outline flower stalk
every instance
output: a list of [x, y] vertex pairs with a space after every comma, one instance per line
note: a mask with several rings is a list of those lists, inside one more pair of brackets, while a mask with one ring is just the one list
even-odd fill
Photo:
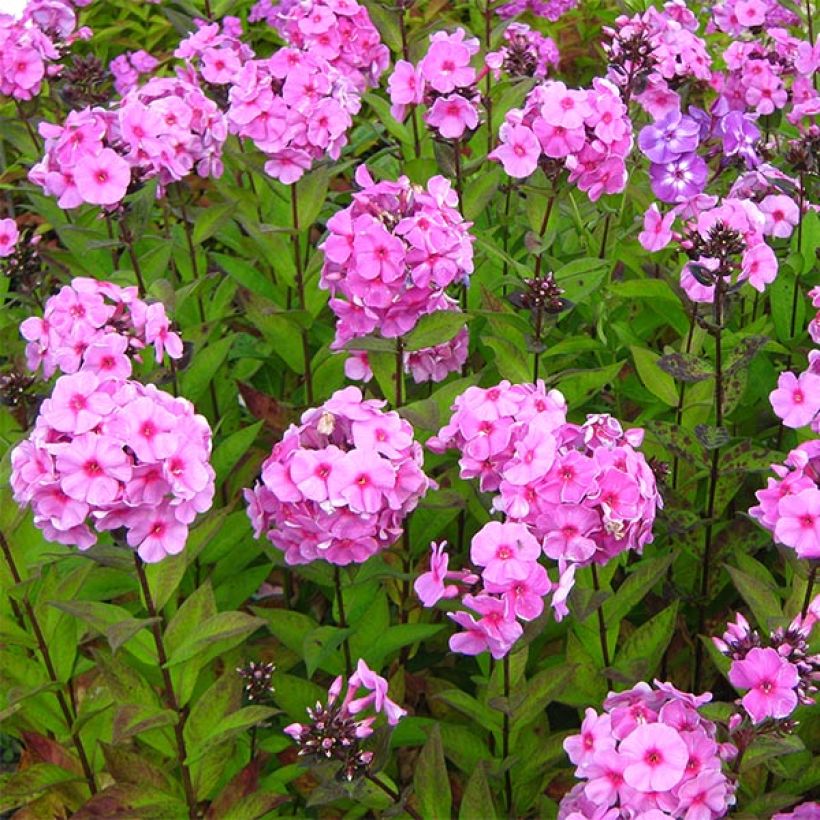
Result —
[[151, 620], [151, 627], [164, 686], [164, 697], [168, 708], [177, 714], [177, 720], [174, 726], [174, 732], [177, 751], [177, 761], [180, 769], [185, 796], [190, 818], [197, 818], [197, 803], [190, 772], [187, 763], [187, 751], [184, 736], [185, 713], [180, 706], [176, 696], [170, 672], [167, 666], [168, 658], [164, 642], [162, 619], [157, 612], [145, 572], [143, 562], [135, 551], [133, 554], [135, 566], [147, 612]]
[[[79, 732], [74, 727], [77, 717], [73, 698], [70, 706], [62, 688], [57, 688], [54, 693], [81, 765], [84, 777], [91, 795], [95, 795], [98, 789], [93, 771]], [[32, 628], [49, 680], [59, 687], [63, 686], [57, 675], [46, 639], [28, 595], [24, 594], [22, 604]], [[22, 584], [22, 580], [5, 534], [0, 530], [0, 545], [13, 580], [16, 585]]]

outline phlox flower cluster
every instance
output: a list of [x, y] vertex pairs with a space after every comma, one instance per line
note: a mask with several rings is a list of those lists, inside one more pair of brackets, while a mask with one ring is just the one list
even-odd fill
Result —
[[487, 53], [485, 57], [485, 63], [493, 72], [495, 78], [500, 79], [502, 75], [513, 77], [534, 77], [545, 80], [551, 66], [558, 66], [560, 58], [558, 48], [552, 39], [522, 23], [512, 23], [504, 30], [502, 46], [496, 51]]
[[229, 107], [227, 116], [232, 134], [251, 140], [266, 156], [265, 169], [267, 174], [287, 185], [293, 184], [319, 159], [326, 155], [337, 160], [347, 140], [347, 132], [352, 124], [352, 117], [360, 108], [360, 98], [351, 80], [316, 53], [283, 47], [267, 60], [248, 60], [235, 76], [229, 90]]
[[720, 30], [735, 37], [747, 33], [751, 30], [769, 30], [775, 27], [782, 27], [800, 24], [799, 18], [791, 11], [786, 8], [777, 0], [723, 0], [711, 7], [713, 23]]
[[[720, 276], [724, 290], [747, 282], [760, 293], [776, 278], [778, 271], [777, 256], [765, 238], [788, 236], [797, 220], [797, 205], [786, 195], [767, 195], [759, 203], [750, 198], [726, 197], [719, 201], [717, 197], [697, 196], [683, 200], [664, 215], [654, 203], [645, 213], [643, 229], [638, 238], [645, 249], [655, 251], [665, 248], [675, 237], [691, 260], [681, 270], [680, 284], [690, 300], [700, 303], [714, 302], [715, 278]], [[683, 236], [671, 229], [677, 216], [684, 220]]]
[[390, 59], [389, 49], [381, 42], [380, 34], [372, 22], [367, 8], [355, 0], [283, 0], [279, 3], [272, 0], [259, 0], [252, 8], [249, 19], [252, 23], [263, 19], [278, 31], [289, 47], [317, 55], [328, 62], [335, 69], [348, 78], [356, 90], [363, 94], [369, 87], [376, 87], [383, 72], [387, 69]]
[[543, 383], [514, 385], [504, 381], [492, 388], [470, 387], [456, 399], [450, 422], [426, 443], [434, 453], [454, 447], [460, 451], [460, 476], [465, 479], [478, 478], [481, 491], [496, 493], [492, 506], [511, 521], [525, 523], [542, 544], [545, 555], [558, 563], [561, 588], [567, 593], [552, 602], [558, 618], [566, 614], [564, 599], [573, 585], [576, 567], [605, 562], [628, 549], [640, 552], [651, 539], [656, 510], [663, 506], [653, 472], [637, 448], [643, 439], [642, 429], [623, 430], [618, 421], [607, 415], [591, 415], [582, 426], [567, 423], [565, 398], [557, 391], [546, 392]]
[[502, 163], [507, 174], [516, 178], [524, 178], [533, 173], [541, 162], [551, 160], [562, 161], [569, 172], [569, 178], [595, 202], [603, 194], [617, 193], [625, 188], [627, 176], [625, 160], [633, 145], [632, 125], [616, 86], [607, 80], [595, 78], [590, 89], [570, 89], [561, 81], [548, 81], [538, 85], [529, 92], [523, 108], [513, 109], [507, 113], [499, 131], [500, 144], [489, 156]]
[[46, 194], [56, 197], [61, 208], [73, 208], [85, 203], [107, 206], [117, 206], [128, 192], [132, 183], [156, 177], [159, 181], [158, 195], [162, 194], [166, 186], [195, 172], [201, 177], [221, 175], [223, 168], [221, 158], [222, 147], [227, 136], [226, 119], [215, 103], [196, 85], [178, 78], [153, 78], [141, 87], [133, 89], [110, 109], [96, 107], [70, 112], [62, 125], [41, 123], [39, 129], [45, 140], [45, 157], [28, 172], [31, 181], [41, 186]]
[[662, 505], [654, 474], [642, 454], [636, 449], [643, 440], [643, 429], [624, 430], [618, 421], [607, 415], [590, 415], [583, 425], [564, 424], [557, 428], [549, 424], [548, 417], [532, 419], [523, 430], [516, 422], [511, 437], [515, 443], [513, 457], [502, 467], [500, 489], [492, 505], [513, 520], [526, 522], [537, 536], [544, 539], [544, 553], [557, 562], [562, 575], [572, 566], [584, 566], [594, 563], [602, 564], [628, 550], [642, 552], [644, 546], [653, 540], [652, 530], [656, 512]]
[[62, 68], [59, 61], [68, 47], [78, 39], [88, 39], [92, 32], [86, 27], [78, 28], [75, 7], [86, 3], [73, 3], [68, 0], [29, 0], [21, 18], [17, 19], [0, 11], [0, 95], [20, 101], [30, 100], [40, 92], [43, 80], [60, 75]]
[[101, 375], [88, 369], [58, 378], [51, 397], [44, 401], [30, 436], [12, 451], [11, 485], [16, 503], [33, 508], [34, 522], [48, 540], [87, 549], [98, 540], [91, 527], [98, 531], [126, 529], [125, 539], [144, 561], [152, 563], [179, 552], [185, 547], [189, 523], [211, 507], [214, 491], [214, 472], [210, 465], [211, 433], [207, 420], [196, 413], [188, 400], [173, 397], [151, 385]]
[[809, 333], [816, 346], [809, 352], [808, 367], [798, 375], [789, 371], [780, 374], [778, 380], [776, 389], [769, 394], [770, 402], [775, 413], [786, 427], [797, 429], [811, 425], [812, 432], [820, 434], [820, 350], [817, 346], [820, 346], [820, 287], [815, 287], [808, 293], [817, 312], [809, 324]]
[[564, 749], [576, 767], [575, 776], [583, 781], [574, 787], [562, 801], [558, 813], [559, 820], [619, 820], [623, 818], [686, 818], [690, 820], [714, 820], [725, 816], [735, 801], [733, 781], [722, 772], [722, 762], [736, 755], [735, 747], [717, 742], [717, 725], [700, 714], [700, 708], [712, 698], [711, 693], [695, 695], [679, 691], [673, 685], [655, 680], [653, 687], [642, 681], [629, 690], [610, 694], [604, 702], [603, 714], [587, 708], [580, 733], [564, 740]]
[[711, 60], [704, 40], [697, 35], [698, 19], [683, 0], [670, 0], [660, 10], [651, 5], [645, 12], [630, 17], [623, 15], [616, 19], [614, 28], [603, 28], [610, 40], [603, 45], [610, 61], [607, 77], [622, 89], [626, 100], [634, 98], [653, 118], [660, 118], [673, 109], [680, 109], [680, 96], [674, 89], [688, 79], [707, 83], [711, 81]]
[[759, 724], [767, 719], [784, 720], [792, 714], [799, 704], [813, 705], [816, 682], [820, 676], [820, 655], [811, 655], [808, 644], [811, 632], [817, 619], [815, 612], [820, 602], [819, 595], [805, 619], [798, 615], [786, 629], [781, 627], [771, 634], [764, 644], [758, 632], [752, 629], [743, 615], [737, 612], [735, 622], [729, 623], [722, 637], [712, 639], [717, 648], [733, 661], [728, 674], [729, 680], [736, 689], [747, 690], [739, 702], [745, 712], [754, 724]]
[[10, 256], [14, 253], [20, 234], [15, 220], [11, 218], [5, 218], [0, 221], [0, 258], [4, 258]]
[[[812, 77], [820, 65], [820, 43], [814, 44], [792, 36], [783, 28], [772, 28], [767, 30], [765, 37], [750, 41], [736, 40], [725, 50], [723, 57], [727, 67], [726, 73], [718, 77], [719, 104], [728, 110], [745, 111], [754, 116], [765, 116], [786, 108], [786, 119], [795, 124], [804, 118], [813, 118], [820, 114], [820, 97], [814, 87]], [[765, 5], [756, 0], [748, 4]]]
[[126, 52], [115, 57], [109, 64], [109, 69], [113, 77], [115, 90], [119, 95], [123, 96], [138, 86], [141, 77], [154, 71], [159, 66], [159, 60], [144, 50], [137, 50], [130, 52]]
[[[523, 523], [490, 521], [471, 540], [470, 559], [476, 570], [451, 571], [444, 543], [431, 545], [430, 569], [417, 578], [413, 587], [424, 606], [432, 606], [440, 600], [461, 596], [461, 603], [468, 611], [447, 612], [449, 616], [463, 631], [450, 636], [449, 645], [453, 652], [475, 656], [488, 650], [495, 659], [504, 658], [524, 632], [520, 621], [528, 622], [540, 616], [544, 608], [544, 599], [554, 588], [545, 568], [538, 562], [542, 546]], [[553, 605], [559, 609], [563, 601], [558, 591]]]
[[157, 364], [166, 353], [172, 359], [182, 358], [183, 346], [178, 334], [170, 330], [170, 322], [161, 302], [147, 303], [139, 298], [136, 287], [125, 287], [84, 277], [77, 277], [46, 301], [43, 318], [30, 317], [21, 323], [21, 335], [27, 340], [26, 355], [28, 368], [34, 372], [42, 366], [44, 378], [50, 378], [56, 370], [68, 375], [80, 370], [94, 372], [101, 378], [128, 379], [132, 372], [131, 358], [137, 358], [143, 349], [153, 345]]
[[459, 28], [451, 34], [444, 31], [438, 31], [430, 35], [430, 44], [426, 53], [416, 66], [405, 60], [398, 60], [387, 84], [392, 105], [391, 111], [397, 120], [403, 121], [411, 105], [426, 105], [424, 120], [442, 139], [457, 140], [478, 127], [480, 95], [476, 84], [478, 77], [477, 72], [470, 64], [479, 47], [479, 39], [467, 36], [463, 28]]
[[174, 53], [175, 58], [185, 61], [187, 71], [193, 70], [207, 84], [214, 86], [223, 86], [234, 82], [243, 64], [254, 57], [254, 51], [241, 41], [242, 25], [240, 19], [232, 16], [225, 16], [219, 22], [209, 23], [203, 20], [195, 20], [196, 29], [181, 41]]
[[555, 22], [566, 13], [578, 5], [579, 0], [509, 0], [497, 7], [495, 11], [501, 18], [512, 18], [526, 13]]
[[311, 722], [290, 724], [283, 731], [297, 743], [299, 757], [319, 762], [324, 760], [341, 762], [341, 776], [349, 781], [368, 773], [375, 753], [362, 749], [362, 742], [373, 734], [373, 726], [380, 714], [384, 715], [389, 726], [395, 726], [408, 713], [388, 697], [388, 682], [369, 668], [363, 659], [358, 659], [356, 671], [347, 679], [344, 699], [338, 700], [346, 683], [341, 675], [330, 685], [326, 703], [317, 702], [314, 707], [306, 709]]
[[755, 492], [758, 504], [749, 509], [749, 513], [760, 525], [773, 534], [775, 542], [794, 550], [798, 558], [810, 560], [820, 560], [820, 440], [815, 439], [806, 442], [791, 451], [783, 464], [771, 465], [778, 478], [768, 478], [766, 489]]
[[[458, 199], [448, 180], [440, 176], [431, 177], [425, 189], [413, 185], [406, 176], [396, 181], [374, 181], [366, 167], [360, 165], [354, 178], [361, 189], [355, 193], [349, 206], [333, 215], [327, 222], [328, 236], [320, 246], [325, 256], [319, 285], [331, 293], [329, 304], [337, 318], [336, 335], [332, 348], [341, 349], [357, 338], [378, 331], [384, 338], [396, 338], [410, 332], [422, 315], [442, 310], [458, 310], [458, 304], [446, 295], [445, 288], [457, 283], [466, 284], [473, 269], [473, 238], [469, 231], [471, 223], [465, 221], [457, 209]], [[466, 328], [452, 342], [405, 356], [405, 364], [417, 380], [422, 377], [438, 380], [461, 365], [467, 357]], [[360, 356], [357, 361], [364, 365], [359, 376], [369, 378], [369, 368]], [[355, 361], [348, 372], [354, 378], [359, 365]]]
[[304, 412], [300, 425], [291, 425], [262, 466], [261, 481], [244, 495], [257, 539], [263, 532], [283, 554], [291, 566], [322, 559], [338, 565], [362, 562], [395, 542], [402, 532], [403, 520], [434, 483], [422, 471], [422, 447], [414, 440], [412, 426], [393, 412], [383, 412], [384, 401], [363, 400], [359, 388], [349, 387], [336, 392], [324, 405]]

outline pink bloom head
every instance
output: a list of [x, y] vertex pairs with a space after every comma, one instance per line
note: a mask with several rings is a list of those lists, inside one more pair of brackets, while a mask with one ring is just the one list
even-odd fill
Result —
[[412, 427], [395, 413], [382, 412], [383, 401], [364, 401], [358, 388], [350, 387], [336, 392], [323, 406], [306, 411], [299, 426], [292, 425], [262, 466], [261, 482], [246, 494], [249, 515], [258, 534], [265, 532], [290, 564], [307, 563], [320, 558], [336, 564], [359, 563], [392, 544], [401, 534], [403, 519], [433, 483], [423, 474], [420, 446], [414, 441]]
[[189, 526], [197, 514], [209, 510], [214, 492], [214, 473], [210, 465], [210, 430], [204, 418], [195, 414], [191, 403], [137, 382], [112, 378], [101, 380], [93, 371], [83, 370], [57, 380], [52, 396], [43, 403], [32, 434], [12, 452], [12, 485], [16, 502], [33, 508], [35, 525], [42, 529], [46, 538], [86, 549], [97, 540], [90, 527], [100, 531], [126, 528], [126, 541], [145, 561], [154, 562], [184, 549]]

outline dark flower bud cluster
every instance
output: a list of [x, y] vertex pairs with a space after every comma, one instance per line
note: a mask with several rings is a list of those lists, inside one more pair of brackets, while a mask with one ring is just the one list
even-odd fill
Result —
[[73, 57], [72, 65], [63, 72], [61, 87], [59, 92], [63, 100], [69, 107], [78, 109], [93, 106], [106, 104], [111, 98], [111, 88], [109, 75], [103, 63], [94, 55], [78, 56]]
[[812, 125], [801, 137], [788, 143], [786, 151], [786, 160], [799, 174], [820, 175], [820, 126]]
[[366, 774], [374, 754], [361, 748], [362, 739], [359, 735], [361, 721], [356, 720], [340, 703], [331, 703], [326, 706], [318, 702], [315, 706], [307, 710], [311, 723], [299, 724], [300, 732], [294, 738], [299, 746], [298, 755], [303, 758], [318, 760], [324, 759], [340, 761], [342, 765], [337, 776], [341, 779], [349, 781]]
[[705, 237], [698, 229], [690, 232], [682, 245], [689, 257], [694, 260], [705, 257], [714, 260], [717, 264], [712, 268], [708, 268], [703, 265], [690, 264], [689, 268], [694, 276], [701, 284], [708, 285], [714, 284], [716, 280], [730, 277], [739, 264], [738, 258], [746, 249], [746, 244], [742, 235], [738, 230], [729, 227], [721, 221], [717, 221], [709, 230]]
[[244, 681], [244, 691], [248, 701], [259, 702], [268, 699], [275, 691], [271, 683], [275, 665], [269, 662], [262, 662], [258, 663], [251, 661], [244, 667], [237, 667], [236, 671]]

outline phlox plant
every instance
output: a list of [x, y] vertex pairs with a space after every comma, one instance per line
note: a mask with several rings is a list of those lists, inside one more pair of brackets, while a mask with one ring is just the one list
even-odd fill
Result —
[[0, 815], [23, 818], [209, 818], [342, 817], [589, 820], [714, 820], [725, 817], [803, 820], [820, 817], [817, 696], [820, 677], [820, 210], [820, 42], [815, 4], [780, 0], [588, 0], [145, 0], [0, 0], [0, 789]]

